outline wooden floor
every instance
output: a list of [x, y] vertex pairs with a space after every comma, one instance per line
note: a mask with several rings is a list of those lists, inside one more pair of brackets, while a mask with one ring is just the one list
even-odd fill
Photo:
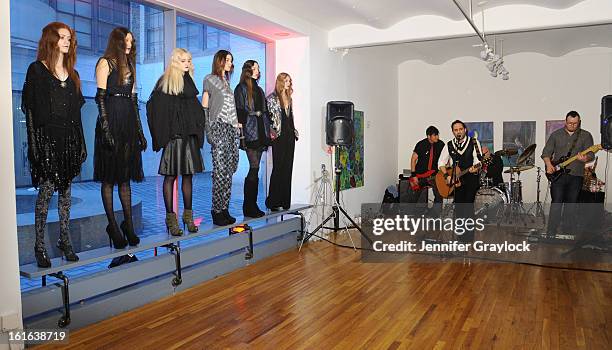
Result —
[[523, 265], [457, 261], [430, 263], [411, 262], [367, 264], [360, 262], [360, 254], [351, 250], [338, 248], [324, 242], [310, 243], [301, 253], [293, 251], [276, 256], [159, 301], [89, 327], [71, 333], [70, 349], [293, 349], [590, 349], [612, 349], [612, 274], [544, 268]]

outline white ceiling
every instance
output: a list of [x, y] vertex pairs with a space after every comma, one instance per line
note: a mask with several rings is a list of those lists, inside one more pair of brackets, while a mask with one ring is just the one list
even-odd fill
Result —
[[[525, 52], [530, 52], [542, 54], [552, 57], [559, 57], [584, 48], [600, 48], [608, 55], [612, 46], [612, 25], [598, 25], [596, 26], [556, 29], [496, 35], [498, 54], [500, 49], [499, 42], [503, 40], [503, 50], [504, 56]], [[483, 48], [473, 45], [480, 43], [476, 37], [450, 39], [408, 43], [367, 48], [349, 49], [345, 59], [350, 59], [353, 50], [383, 54], [387, 57], [392, 57], [393, 64], [399, 64], [405, 61], [418, 60], [437, 65], [458, 57], [473, 57], [479, 60], [479, 53]], [[493, 36], [488, 38], [493, 44]]]
[[[330, 30], [347, 24], [363, 24], [379, 29], [385, 29], [399, 22], [413, 17], [425, 15], [434, 15], [444, 17], [454, 21], [463, 19], [463, 16], [451, 0], [307, 0], [265, 0], [269, 3], [290, 13], [295, 14], [324, 29]], [[571, 7], [585, 0], [488, 0], [482, 7], [486, 9], [508, 5], [528, 5], [551, 9], [565, 9]], [[477, 4], [483, 2], [482, 0], [473, 0], [473, 11], [477, 13], [480, 9]], [[459, 0], [459, 2], [467, 10], [469, 0]]]

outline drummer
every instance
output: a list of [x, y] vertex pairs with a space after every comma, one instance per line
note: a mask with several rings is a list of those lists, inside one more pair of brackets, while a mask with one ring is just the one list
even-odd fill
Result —
[[483, 157], [492, 157], [491, 163], [483, 166], [483, 171], [485, 171], [485, 177], [491, 179], [492, 186], [501, 188], [505, 186], [504, 185], [502, 174], [503, 168], [503, 162], [501, 156], [497, 154], [492, 153], [486, 145], [482, 146]]

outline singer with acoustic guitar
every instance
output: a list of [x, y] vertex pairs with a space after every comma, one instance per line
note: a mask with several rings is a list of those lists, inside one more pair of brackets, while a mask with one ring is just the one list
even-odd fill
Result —
[[[593, 146], [593, 138], [590, 132], [580, 128], [580, 115], [575, 111], [571, 111], [566, 115], [564, 128], [558, 129], [552, 133], [546, 143], [541, 156], [546, 166], [547, 176], [551, 182], [551, 204], [546, 235], [550, 238], [554, 238], [563, 219], [565, 221], [561, 227], [567, 233], [575, 228], [575, 209], [572, 204], [578, 202], [578, 198], [583, 182], [585, 164], [594, 158], [594, 152], [581, 152]], [[574, 156], [576, 160], [564, 166], [564, 171], [560, 172], [557, 166], [562, 158], [569, 158]]]
[[[477, 139], [467, 136], [467, 129], [464, 123], [459, 120], [455, 120], [451, 125], [454, 138], [448, 142], [443, 149], [438, 162], [438, 166], [440, 171], [438, 178], [444, 178], [454, 193], [455, 212], [455, 216], [459, 218], [470, 218], [474, 216], [474, 202], [479, 185], [479, 181], [477, 173], [480, 167], [480, 160], [482, 157], [481, 146]], [[474, 231], [467, 231], [458, 238], [465, 242], [472, 242], [474, 238]]]

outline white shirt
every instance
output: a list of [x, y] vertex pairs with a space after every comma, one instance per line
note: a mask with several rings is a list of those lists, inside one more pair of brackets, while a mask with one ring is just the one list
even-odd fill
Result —
[[[438, 163], [438, 168], [446, 167], [451, 165], [452, 160], [449, 153], [448, 148], [448, 142], [446, 142], [444, 147], [441, 152]], [[476, 149], [476, 147], [474, 147], [473, 152], [473, 165], [480, 163]], [[478, 140], [476, 138], [476, 143], [481, 153], [482, 153], [482, 149], [480, 144]]]

